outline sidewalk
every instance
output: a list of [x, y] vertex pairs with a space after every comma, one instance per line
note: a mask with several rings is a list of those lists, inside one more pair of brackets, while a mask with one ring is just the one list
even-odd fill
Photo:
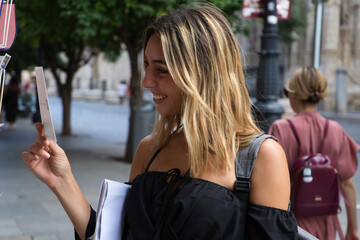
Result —
[[[34, 127], [30, 119], [18, 118], [16, 129], [12, 130], [7, 128], [0, 130], [0, 195], [0, 240], [65, 240], [74, 239], [72, 224], [53, 193], [28, 170], [21, 158], [21, 153], [27, 150], [28, 146], [33, 142], [36, 135]], [[124, 155], [127, 132], [128, 111], [126, 106], [108, 105], [102, 102], [96, 103], [90, 103], [82, 101], [73, 101], [72, 116], [73, 137], [61, 137], [61, 104], [59, 99], [52, 97], [49, 101], [59, 145], [64, 149], [71, 163], [73, 172], [84, 194], [91, 205], [96, 208], [99, 190], [103, 177], [119, 181], [127, 181], [130, 169], [130, 163], [121, 162], [116, 160]]]

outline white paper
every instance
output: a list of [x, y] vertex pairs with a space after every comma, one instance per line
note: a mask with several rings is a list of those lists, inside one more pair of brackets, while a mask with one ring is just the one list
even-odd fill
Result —
[[48, 100], [48, 96], [46, 86], [44, 74], [43, 69], [43, 67], [35, 67], [36, 81], [38, 96], [40, 110], [42, 122], [44, 129], [44, 136], [50, 140], [57, 142], [54, 128], [50, 112], [50, 108]]
[[126, 184], [106, 179], [104, 179], [100, 191], [97, 212], [95, 234], [95, 240], [104, 240], [117, 239], [121, 240], [123, 227], [124, 215], [123, 207], [128, 190], [131, 188], [131, 185]]

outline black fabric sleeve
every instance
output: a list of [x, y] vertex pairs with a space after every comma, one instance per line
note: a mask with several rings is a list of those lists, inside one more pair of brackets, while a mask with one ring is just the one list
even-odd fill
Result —
[[280, 209], [268, 207], [260, 205], [249, 203], [247, 212], [246, 221], [246, 239], [256, 240], [257, 239], [271, 239], [294, 240], [298, 239], [298, 234], [297, 223], [294, 214], [291, 212]]
[[[91, 209], [91, 212], [88, 224], [86, 230], [85, 235], [86, 239], [90, 238], [94, 233], [95, 232], [96, 220], [96, 213], [92, 207], [90, 205]], [[74, 228], [75, 236], [75, 240], [81, 240], [81, 239], [76, 230]]]

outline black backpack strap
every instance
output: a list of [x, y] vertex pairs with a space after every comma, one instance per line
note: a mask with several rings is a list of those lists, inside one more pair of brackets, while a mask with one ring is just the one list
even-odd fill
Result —
[[236, 159], [236, 175], [237, 179], [234, 185], [234, 190], [237, 196], [241, 199], [248, 199], [250, 190], [250, 179], [251, 175], [254, 165], [256, 159], [261, 145], [266, 139], [271, 138], [277, 141], [275, 137], [266, 134], [262, 134], [257, 136], [251, 140], [251, 144], [246, 147], [242, 148], [237, 152]]

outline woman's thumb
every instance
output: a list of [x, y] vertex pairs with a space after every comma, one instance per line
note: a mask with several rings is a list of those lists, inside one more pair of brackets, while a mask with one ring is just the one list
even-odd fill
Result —
[[47, 140], [50, 142], [49, 147], [50, 150], [52, 155], [58, 156], [59, 155], [65, 155], [65, 153], [63, 149], [55, 142], [50, 140]]

